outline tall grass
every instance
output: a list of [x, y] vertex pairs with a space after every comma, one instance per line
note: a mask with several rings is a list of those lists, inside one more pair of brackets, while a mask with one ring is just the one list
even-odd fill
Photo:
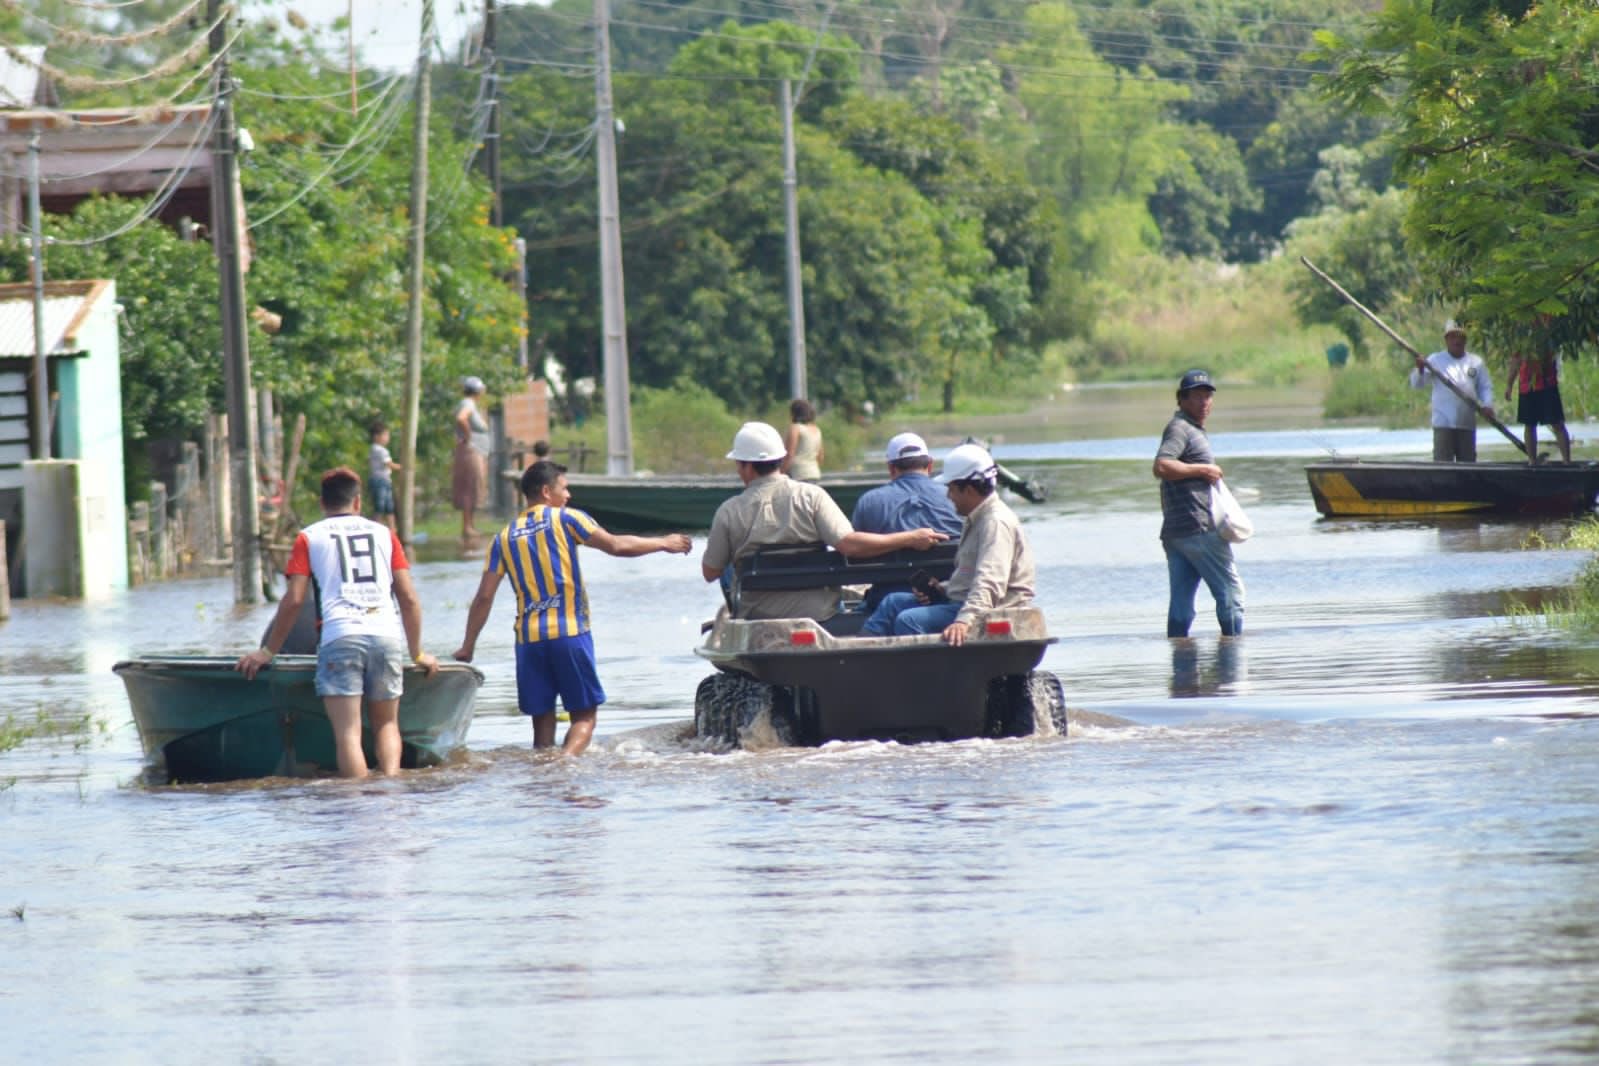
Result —
[[1305, 327], [1297, 320], [1287, 282], [1290, 266], [1283, 260], [1246, 266], [1149, 256], [1127, 264], [1119, 278], [1099, 285], [1099, 316], [1089, 336], [1068, 342], [1066, 358], [1079, 380], [1165, 380], [1198, 365], [1232, 380], [1262, 384], [1290, 384], [1326, 374], [1326, 348], [1340, 338], [1332, 327]]

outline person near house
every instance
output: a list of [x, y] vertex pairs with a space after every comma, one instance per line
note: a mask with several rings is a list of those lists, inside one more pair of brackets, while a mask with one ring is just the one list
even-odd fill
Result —
[[[863, 494], [852, 511], [850, 522], [857, 531], [888, 533], [924, 527], [932, 528], [952, 538], [960, 537], [962, 522], [944, 487], [929, 475], [934, 464], [923, 438], [912, 432], [903, 432], [893, 437], [886, 447], [886, 460], [889, 482]], [[909, 583], [881, 582], [870, 587], [865, 598], [865, 609], [870, 614], [890, 592], [911, 592]]]
[[824, 454], [822, 432], [815, 422], [816, 414], [813, 406], [805, 399], [796, 399], [790, 404], [791, 424], [784, 442], [785, 453], [780, 470], [795, 480], [812, 482], [819, 481]]
[[368, 484], [372, 498], [372, 508], [375, 520], [383, 522], [392, 530], [396, 528], [395, 517], [395, 499], [391, 472], [400, 469], [400, 464], [394, 461], [388, 448], [391, 435], [389, 427], [383, 421], [375, 421], [370, 428], [369, 467]]
[[1222, 478], [1222, 468], [1214, 462], [1206, 429], [1216, 389], [1208, 372], [1195, 368], [1182, 376], [1176, 393], [1178, 408], [1164, 430], [1153, 466], [1153, 474], [1160, 482], [1163, 521], [1160, 536], [1167, 560], [1169, 580], [1167, 637], [1187, 637], [1195, 615], [1195, 600], [1200, 580], [1204, 581], [1214, 598], [1221, 633], [1230, 637], [1243, 634], [1244, 591], [1230, 544], [1217, 531], [1211, 510], [1211, 485]]
[[654, 538], [611, 534], [580, 509], [571, 507], [565, 466], [541, 459], [528, 466], [519, 480], [526, 507], [491, 543], [482, 577], [468, 612], [463, 642], [453, 658], [471, 663], [480, 632], [488, 620], [500, 581], [509, 576], [516, 595], [515, 639], [518, 706], [522, 713], [531, 716], [535, 748], [551, 748], [555, 743], [557, 695], [571, 720], [561, 751], [577, 755], [589, 746], [605, 694], [598, 677], [591, 631], [589, 605], [579, 565], [578, 547], [591, 547], [617, 557], [634, 557], [660, 552], [687, 554], [691, 548], [690, 538], [680, 532]]
[[[1493, 392], [1487, 368], [1480, 356], [1467, 351], [1467, 332], [1451, 318], [1444, 326], [1445, 348], [1423, 357], [1417, 352], [1409, 377], [1410, 388], [1425, 388], [1431, 375], [1431, 423], [1433, 431], [1433, 460], [1439, 462], [1476, 462], [1476, 429], [1478, 409], [1491, 420], [1494, 416]], [[1475, 405], [1450, 388], [1446, 381], [1453, 384], [1460, 393], [1475, 398]]]
[[980, 446], [969, 444], [955, 447], [946, 458], [937, 482], [944, 485], [953, 509], [964, 520], [953, 574], [948, 582], [931, 581], [912, 592], [894, 592], [885, 597], [860, 631], [863, 636], [940, 634], [951, 647], [963, 645], [973, 625], [992, 609], [1025, 606], [1033, 601], [1037, 568], [1016, 514], [998, 495], [998, 469], [989, 453]]
[[403, 550], [393, 530], [361, 516], [360, 479], [355, 472], [342, 466], [326, 473], [321, 481], [320, 500], [324, 518], [298, 533], [285, 569], [288, 585], [261, 647], [237, 660], [236, 668], [252, 681], [280, 652], [313, 588], [321, 616], [315, 684], [333, 729], [339, 775], [359, 779], [369, 773], [362, 745], [362, 700], [366, 700], [379, 769], [383, 774], [397, 774], [403, 749], [397, 715], [406, 661], [415, 662], [431, 676], [437, 669], [437, 659], [421, 648], [422, 610]]
[[462, 541], [467, 546], [471, 546], [480, 534], [474, 523], [475, 512], [487, 501], [487, 465], [491, 447], [489, 424], [477, 404], [487, 390], [483, 381], [473, 375], [462, 380], [463, 395], [453, 413], [453, 428], [456, 441], [452, 461], [452, 503], [462, 514]]
[[[874, 533], [855, 530], [831, 496], [822, 487], [785, 476], [780, 469], [786, 450], [783, 438], [769, 423], [747, 422], [738, 430], [727, 458], [733, 461], [745, 487], [739, 495], [723, 502], [715, 513], [702, 562], [702, 574], [708, 582], [720, 581], [741, 560], [762, 547], [824, 543], [851, 559], [871, 558], [900, 549], [924, 550], [947, 539], [946, 535], [928, 527], [889, 533]], [[822, 622], [838, 613], [838, 590], [833, 588], [790, 590], [748, 590], [739, 599], [740, 618], [811, 618]]]

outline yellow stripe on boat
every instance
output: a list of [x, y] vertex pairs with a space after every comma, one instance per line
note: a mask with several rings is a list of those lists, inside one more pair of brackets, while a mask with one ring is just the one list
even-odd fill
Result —
[[1327, 503], [1332, 516], [1358, 516], [1403, 517], [1436, 514], [1465, 513], [1490, 509], [1491, 504], [1480, 501], [1425, 501], [1382, 499], [1368, 499], [1361, 494], [1343, 473], [1317, 471], [1311, 475], [1316, 488]]

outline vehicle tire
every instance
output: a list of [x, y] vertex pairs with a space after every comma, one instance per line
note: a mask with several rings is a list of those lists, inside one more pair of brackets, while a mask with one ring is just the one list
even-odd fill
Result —
[[1027, 676], [1027, 680], [1032, 716], [1032, 734], [1039, 736], [1068, 736], [1069, 724], [1063, 685], [1057, 676], [1047, 671], [1032, 671]]
[[734, 710], [738, 746], [755, 750], [793, 746], [796, 741], [797, 728], [792, 695], [788, 689], [745, 678], [745, 685], [737, 700]]
[[1068, 725], [1063, 686], [1057, 676], [1047, 671], [1032, 671], [1024, 675], [1008, 675], [992, 679], [989, 684], [985, 722], [985, 735], [990, 737], [1067, 736]]
[[742, 674], [717, 673], [702, 680], [696, 692], [695, 707], [695, 727], [697, 736], [734, 747], [763, 748], [794, 745], [797, 731], [792, 697], [787, 690], [764, 683]]
[[737, 745], [737, 731], [734, 708], [742, 688], [739, 682], [746, 680], [738, 675], [717, 673], [703, 679], [698, 686], [695, 699], [695, 731], [697, 736], [731, 746]]

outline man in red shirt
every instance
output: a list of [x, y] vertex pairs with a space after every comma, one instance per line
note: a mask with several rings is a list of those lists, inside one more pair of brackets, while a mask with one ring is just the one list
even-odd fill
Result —
[[360, 516], [360, 478], [351, 470], [340, 466], [322, 478], [320, 498], [325, 518], [298, 533], [285, 570], [288, 586], [262, 647], [240, 658], [235, 666], [250, 680], [274, 658], [291, 631], [308, 591], [314, 587], [320, 620], [316, 690], [322, 698], [334, 733], [339, 773], [343, 777], [363, 778], [369, 773], [362, 747], [361, 704], [366, 698], [380, 771], [392, 775], [399, 770], [402, 746], [397, 714], [407, 657], [432, 675], [438, 664], [434, 656], [421, 651], [421, 606], [410, 577], [408, 561], [393, 530]]

